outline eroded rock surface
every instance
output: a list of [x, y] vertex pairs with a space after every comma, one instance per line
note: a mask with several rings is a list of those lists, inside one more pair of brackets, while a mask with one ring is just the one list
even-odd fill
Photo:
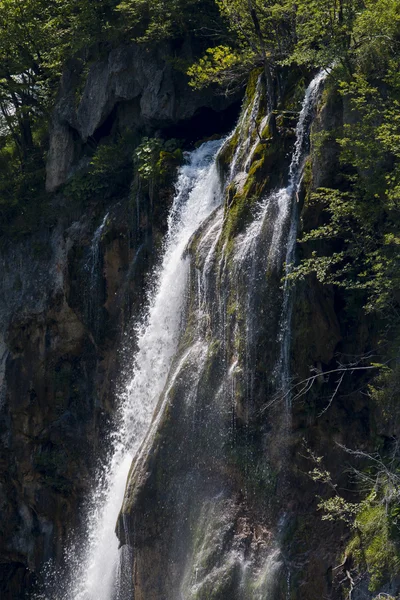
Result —
[[47, 189], [52, 192], [63, 183], [81, 155], [82, 149], [88, 141], [102, 135], [101, 128], [108, 131], [112, 128], [122, 131], [127, 127], [132, 131], [150, 133], [189, 119], [200, 109], [209, 108], [218, 111], [229, 106], [232, 100], [215, 94], [213, 90], [195, 91], [188, 87], [186, 75], [173, 67], [173, 60], [189, 60], [191, 52], [190, 46], [187, 42], [176, 56], [167, 45], [162, 45], [156, 50], [149, 50], [142, 46], [132, 44], [111, 50], [106, 57], [95, 61], [91, 66], [87, 75], [82, 72], [82, 64], [73, 60], [64, 72], [58, 101], [54, 112], [47, 166]]

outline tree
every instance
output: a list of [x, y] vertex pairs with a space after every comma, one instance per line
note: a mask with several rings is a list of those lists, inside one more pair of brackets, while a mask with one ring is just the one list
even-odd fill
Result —
[[62, 67], [66, 59], [96, 40], [101, 39], [101, 35], [108, 27], [107, 17], [111, 18], [115, 4], [114, 0], [102, 0], [93, 4], [88, 1], [68, 0], [0, 0], [0, 110], [3, 134], [8, 131], [14, 141], [21, 163], [25, 163], [33, 144], [33, 129], [37, 121], [50, 111]]
[[189, 33], [195, 37], [212, 37], [221, 35], [222, 31], [217, 8], [214, 0], [124, 0], [117, 5], [117, 10], [123, 17], [122, 26], [132, 39], [140, 43], [153, 43], [161, 40], [183, 38]]
[[217, 0], [221, 15], [227, 21], [230, 32], [230, 44], [209, 49], [204, 57], [193, 67], [189, 71], [193, 87], [201, 87], [209, 81], [216, 81], [222, 74], [222, 81], [235, 80], [235, 74], [240, 79], [242, 72], [251, 68], [262, 66], [266, 84], [269, 110], [273, 111], [276, 107], [277, 100], [276, 87], [276, 72], [278, 64], [289, 54], [293, 42], [292, 31], [292, 23], [294, 12], [294, 7], [284, 2], [278, 2], [259, 0], [247, 0], [243, 3], [239, 0]]
[[[342, 130], [335, 133], [339, 147], [343, 173], [341, 185], [337, 189], [327, 188], [313, 191], [308, 202], [324, 207], [325, 223], [304, 234], [301, 241], [313, 250], [310, 258], [304, 259], [294, 273], [298, 276], [314, 271], [320, 281], [362, 292], [367, 310], [378, 312], [395, 323], [399, 322], [400, 265], [398, 254], [400, 243], [400, 116], [400, 79], [398, 73], [400, 54], [400, 17], [398, 0], [374, 0], [366, 3], [364, 10], [353, 15], [347, 53], [342, 49], [335, 55], [338, 61], [333, 73], [337, 81], [336, 85], [345, 98], [352, 115], [351, 123], [345, 123]], [[319, 46], [314, 44], [313, 62], [319, 55]], [[329, 245], [317, 243], [322, 240], [329, 241]], [[335, 41], [334, 50], [339, 47]]]

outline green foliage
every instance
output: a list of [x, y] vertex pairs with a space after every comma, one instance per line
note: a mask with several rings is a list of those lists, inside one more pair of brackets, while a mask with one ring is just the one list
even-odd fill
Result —
[[229, 92], [233, 89], [234, 90], [246, 80], [249, 72], [253, 64], [253, 57], [252, 53], [241, 49], [235, 49], [229, 46], [220, 46], [207, 49], [206, 54], [196, 63], [189, 68], [187, 72], [190, 78], [189, 85], [196, 89], [200, 89], [212, 83], [222, 85], [224, 89]]
[[391, 535], [392, 519], [391, 512], [388, 513], [384, 504], [377, 502], [376, 494], [372, 493], [370, 497], [362, 504], [354, 522], [355, 533], [346, 549], [346, 553], [352, 555], [359, 570], [366, 569], [370, 576], [369, 590], [376, 593], [381, 586], [398, 572], [400, 567], [400, 553], [396, 539]]
[[112, 14], [114, 0], [104, 0], [94, 3], [75, 0], [0, 0], [0, 103], [1, 125], [10, 132], [23, 161], [33, 143], [32, 132], [38, 118], [46, 114], [51, 106], [58, 84], [58, 80], [64, 61], [83, 48], [87, 48], [91, 44], [100, 42], [103, 30], [107, 30], [108, 24], [107, 16]]
[[333, 64], [341, 66], [348, 76], [360, 69], [370, 70], [372, 65], [376, 66], [385, 61], [388, 54], [396, 49], [399, 24], [399, 11], [398, 0], [355, 0], [334, 2], [330, 0], [301, 0], [293, 4], [295, 13], [294, 26], [296, 42], [293, 52], [283, 62], [290, 63], [305, 64], [312, 67], [329, 67]]
[[[398, 215], [400, 198], [400, 120], [399, 113], [400, 90], [397, 73], [389, 61], [381, 86], [373, 85], [365, 74], [358, 73], [348, 82], [342, 81], [340, 88], [349, 103], [355, 118], [351, 124], [345, 124], [337, 141], [340, 147], [340, 159], [343, 167], [344, 183], [341, 189], [319, 189], [308, 198], [308, 206], [317, 205], [325, 209], [325, 222], [317, 228], [304, 234], [301, 241], [310, 247], [329, 248], [329, 254], [323, 254], [315, 248], [294, 272], [293, 277], [299, 277], [314, 271], [321, 282], [333, 284], [349, 289], [364, 290], [367, 310], [394, 315], [397, 310], [397, 291], [400, 286], [400, 267], [398, 255], [400, 240], [400, 220]], [[320, 137], [329, 136], [329, 132], [321, 132]], [[318, 244], [323, 241], [329, 241], [329, 246]]]
[[[398, 400], [398, 395], [400, 387], [400, 367], [396, 364], [391, 367], [386, 365], [381, 367], [378, 375], [371, 380], [368, 387], [368, 392], [378, 413], [379, 421], [384, 429], [389, 432], [396, 429], [400, 423], [400, 408]], [[395, 345], [397, 351], [397, 343]]]
[[100, 194], [105, 195], [109, 194], [120, 195], [128, 191], [132, 172], [132, 153], [135, 143], [135, 139], [128, 130], [113, 143], [99, 145], [90, 161], [88, 168], [79, 172], [70, 179], [64, 187], [64, 192], [66, 196], [81, 204]]
[[399, 202], [400, 198], [400, 84], [398, 75], [400, 23], [399, 4], [397, 0], [374, 0], [360, 4], [356, 2], [334, 4], [318, 0], [298, 5], [297, 14], [299, 39], [290, 60], [314, 66], [328, 66], [334, 62], [336, 66], [332, 73], [349, 110], [349, 118], [340, 132], [323, 131], [314, 136], [313, 160], [319, 160], [324, 144], [334, 133], [340, 149], [343, 182], [338, 188], [318, 189], [307, 196], [307, 207], [317, 206], [324, 209], [322, 224], [314, 230], [305, 232], [300, 241], [306, 245], [308, 257], [294, 270], [292, 277], [302, 277], [314, 271], [320, 282], [332, 284], [351, 290], [359, 290], [363, 295], [365, 308], [393, 319], [398, 313], [398, 291], [400, 287], [400, 265], [398, 255], [400, 240]]
[[44, 167], [48, 124], [62, 68], [65, 61], [87, 46], [101, 41], [103, 33], [108, 29], [108, 20], [113, 14], [114, 0], [108, 0], [92, 3], [86, 0], [0, 0], [0, 204], [2, 208], [0, 220], [0, 234], [25, 233], [38, 225], [48, 209], [48, 202], [44, 190]]
[[308, 456], [316, 466], [309, 474], [313, 480], [325, 484], [333, 491], [333, 495], [325, 499], [319, 498], [318, 509], [324, 512], [321, 519], [334, 522], [343, 521], [348, 525], [352, 535], [345, 552], [345, 557], [351, 557], [357, 571], [361, 573], [367, 572], [369, 576], [369, 589], [374, 592], [396, 575], [400, 566], [400, 463], [396, 446], [389, 456], [382, 457], [377, 454], [369, 454], [362, 452], [348, 450], [349, 454], [362, 457], [364, 461], [363, 470], [353, 469], [357, 479], [368, 490], [364, 498], [358, 502], [350, 502], [341, 495], [332, 480], [331, 474], [322, 467], [323, 458], [316, 456], [307, 448]]
[[47, 200], [44, 189], [45, 171], [41, 150], [32, 151], [22, 170], [13, 140], [5, 137], [0, 141], [3, 145], [0, 149], [0, 236], [7, 235], [7, 237], [18, 235], [24, 235], [37, 225], [46, 210]]
[[129, 34], [130, 38], [141, 43], [153, 43], [172, 38], [184, 37], [189, 33], [195, 36], [209, 36], [211, 32], [215, 33], [215, 28], [220, 29], [220, 25], [218, 21], [218, 12], [214, 0], [170, 0], [166, 2], [162, 0], [123, 0], [117, 7], [117, 11], [122, 17], [121, 25]]
[[249, 0], [245, 3], [238, 0], [216, 0], [222, 18], [227, 25], [229, 44], [209, 48], [204, 56], [193, 66], [189, 69], [188, 73], [191, 78], [191, 85], [195, 87], [203, 87], [211, 83], [219, 83], [227, 92], [243, 83], [243, 74], [259, 66], [263, 67], [271, 105], [275, 108], [274, 73], [277, 64], [287, 56], [293, 45], [293, 39], [291, 25], [294, 7], [284, 1], [276, 2], [272, 0]]
[[151, 138], [145, 137], [139, 146], [134, 150], [134, 164], [138, 174], [141, 186], [149, 188], [155, 185], [168, 185], [171, 179], [174, 175], [178, 166], [183, 162], [183, 153], [179, 146], [180, 144], [179, 140], [174, 139], [170, 139], [166, 141], [159, 138]]

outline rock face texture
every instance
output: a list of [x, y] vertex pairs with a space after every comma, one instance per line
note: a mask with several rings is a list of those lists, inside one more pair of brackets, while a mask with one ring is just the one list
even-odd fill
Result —
[[[289, 372], [292, 378], [304, 383], [291, 391], [291, 380], [285, 382], [285, 292], [281, 283], [285, 261], [280, 256], [279, 236], [287, 235], [278, 226], [282, 215], [275, 187], [287, 185], [287, 155], [293, 150], [294, 134], [284, 99], [277, 116], [278, 138], [270, 139], [259, 88], [250, 85], [237, 130], [226, 143], [219, 158], [221, 172], [229, 174], [223, 204], [192, 239], [189, 249], [192, 265], [187, 314], [181, 344], [149, 435], [131, 470], [118, 529], [121, 543], [129, 547], [135, 600], [183, 599], [188, 600], [232, 600], [344, 598], [343, 580], [347, 581], [348, 562], [342, 560], [349, 534], [340, 521], [321, 521], [317, 498], [329, 496], [329, 488], [307, 476], [315, 467], [312, 456], [327, 457], [324, 463], [338, 489], [352, 487], [342, 469], [348, 458], [342, 447], [369, 449], [371, 429], [377, 426], [361, 374], [343, 379], [337, 391], [337, 379], [324, 374], [338, 367], [337, 357], [355, 357], [369, 352], [375, 343], [372, 324], [361, 316], [349, 326], [340, 293], [310, 278], [296, 287], [291, 303]], [[320, 217], [307, 202], [308, 195], [316, 186], [336, 184], [338, 151], [333, 137], [311, 156], [299, 196], [300, 228], [306, 230], [318, 224]], [[318, 108], [312, 131], [333, 130], [343, 123], [343, 107], [338, 96], [328, 94]], [[355, 592], [358, 599], [374, 598], [366, 575]], [[395, 594], [397, 583], [383, 589]], [[261, 198], [269, 201], [256, 205]]]
[[144, 274], [152, 261], [149, 247], [138, 258], [135, 271], [131, 268], [138, 246], [128, 226], [127, 204], [117, 203], [107, 208], [108, 217], [98, 240], [92, 235], [104, 216], [95, 210], [70, 224], [60, 222], [52, 232], [38, 233], [2, 252], [2, 276], [0, 298], [1, 330], [1, 386], [0, 499], [2, 515], [0, 521], [0, 590], [2, 599], [24, 598], [25, 591], [30, 589], [40, 568], [50, 559], [60, 565], [67, 538], [80, 523], [79, 508], [93, 484], [94, 469], [104, 458], [107, 449], [101, 440], [107, 433], [113, 410], [116, 374], [120, 370], [117, 349], [121, 344], [120, 332], [127, 324], [136, 303], [143, 301]]
[[[129, 368], [132, 354], [131, 329], [145, 302], [147, 277], [154, 265], [166, 227], [166, 217], [173, 190], [170, 180], [158, 194], [156, 202], [146, 191], [130, 193], [130, 185], [138, 181], [131, 165], [120, 175], [111, 172], [107, 186], [79, 194], [73, 189], [49, 197], [50, 224], [12, 240], [5, 240], [0, 253], [2, 275], [0, 284], [0, 594], [2, 600], [17, 600], [32, 596], [43, 566], [50, 559], [55, 567], [62, 567], [67, 543], [74, 531], [81, 531], [85, 502], [94, 486], [95, 473], [105, 459], [108, 451], [107, 434], [112, 428], [118, 386], [123, 383], [123, 367]], [[114, 139], [129, 129], [139, 142], [142, 136], [182, 122], [190, 133], [190, 119], [199, 110], [224, 109], [232, 103], [210, 93], [193, 93], [187, 88], [185, 76], [172, 68], [168, 47], [151, 52], [132, 45], [117, 48], [92, 62], [88, 71], [80, 60], [72, 61], [64, 71], [52, 122], [47, 168], [47, 187], [50, 192], [60, 187], [77, 167], [87, 164], [86, 151], [110, 136]]]
[[[64, 72], [58, 101], [54, 112], [47, 166], [47, 189], [52, 192], [64, 183], [72, 167], [82, 155], [85, 144], [102, 134], [101, 127], [106, 131], [112, 127], [121, 131], [128, 127], [134, 132], [150, 133], [189, 119], [200, 109], [209, 108], [218, 111], [228, 106], [232, 102], [208, 90], [200, 92], [191, 90], [187, 84], [187, 76], [173, 68], [172, 59], [173, 53], [168, 46], [162, 46], [157, 50], [148, 50], [141, 46], [129, 45], [114, 49], [103, 59], [95, 61], [90, 68], [82, 92], [82, 64], [76, 61], [72, 62]], [[191, 51], [188, 44], [183, 46], [175, 60], [189, 60]]]
[[[323, 375], [337, 366], [337, 356], [358, 356], [375, 348], [374, 325], [366, 318], [349, 321], [342, 294], [309, 278], [293, 292], [289, 357], [281, 358], [284, 257], [280, 256], [273, 227], [281, 215], [276, 205], [264, 205], [266, 218], [260, 221], [258, 200], [287, 184], [288, 168], [295, 141], [294, 82], [288, 83], [276, 119], [278, 136], [270, 136], [265, 96], [252, 75], [239, 126], [226, 143], [219, 160], [221, 175], [227, 183], [223, 202], [191, 240], [186, 250], [191, 263], [186, 312], [174, 369], [156, 412], [153, 428], [131, 470], [118, 529], [121, 545], [129, 547], [135, 600], [318, 600], [343, 600], [347, 562], [340, 566], [349, 536], [340, 522], [321, 521], [317, 496], [326, 497], [326, 487], [306, 476], [313, 468], [308, 451], [323, 457], [334, 482], [348, 491], [349, 482], [342, 469], [347, 457], [337, 444], [369, 450], [372, 431], [384, 438], [385, 431], [362, 390], [368, 380], [359, 374], [345, 379], [337, 393], [337, 380]], [[107, 433], [112, 430], [116, 398], [134, 348], [129, 333], [143, 305], [149, 275], [158, 257], [174, 188], [138, 193], [137, 174], [131, 172], [123, 190], [94, 193], [78, 201], [69, 190], [53, 194], [52, 207], [57, 215], [51, 228], [42, 228], [1, 248], [0, 258], [0, 592], [1, 600], [31, 598], [44, 563], [51, 560], [55, 568], [63, 565], [63, 553], [70, 535], [83, 530], [84, 504], [93, 489], [96, 470], [107, 459]], [[185, 76], [172, 68], [168, 47], [149, 52], [133, 44], [115, 49], [92, 63], [87, 73], [79, 60], [66, 68], [53, 118], [47, 167], [47, 190], [56, 191], [78, 170], [82, 173], [91, 147], [130, 128], [137, 139], [179, 126], [190, 130], [200, 111], [222, 111], [230, 103], [211, 92], [194, 93], [187, 88]], [[321, 211], [307, 202], [310, 190], [337, 183], [338, 148], [328, 136], [317, 154], [311, 146], [311, 157], [298, 198], [299, 228], [306, 231], [321, 222]], [[313, 127], [314, 132], [339, 128], [346, 113], [339, 97], [330, 95], [319, 104]], [[290, 404], [279, 385], [285, 359], [291, 374], [300, 382], [317, 373], [313, 385]], [[371, 600], [367, 580], [353, 596], [353, 600]], [[191, 50], [183, 45], [178, 58], [188, 57]], [[236, 160], [236, 170], [229, 181], [228, 173]]]

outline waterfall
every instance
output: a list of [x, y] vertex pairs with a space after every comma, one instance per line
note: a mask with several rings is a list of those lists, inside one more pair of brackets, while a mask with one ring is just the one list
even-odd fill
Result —
[[94, 494], [87, 517], [88, 528], [84, 554], [77, 556], [72, 547], [69, 558], [70, 581], [62, 595], [63, 600], [110, 600], [115, 598], [116, 581], [119, 565], [118, 540], [115, 533], [116, 522], [122, 504], [126, 481], [133, 458], [144, 438], [150, 424], [155, 406], [163, 389], [179, 339], [182, 315], [185, 305], [185, 293], [189, 270], [189, 258], [184, 256], [184, 251], [191, 236], [208, 216], [222, 202], [222, 190], [214, 157], [222, 141], [211, 141], [189, 154], [187, 164], [181, 167], [176, 187], [176, 193], [168, 222], [168, 232], [165, 243], [162, 261], [154, 276], [154, 282], [149, 293], [147, 316], [138, 328], [138, 350], [131, 368], [132, 375], [120, 400], [119, 426], [113, 437], [112, 443], [113, 451], [107, 468]]
[[95, 287], [96, 283], [95, 279], [96, 277], [96, 271], [98, 266], [99, 260], [99, 247], [102, 235], [106, 226], [109, 215], [109, 212], [107, 212], [98, 228], [95, 231], [90, 248], [90, 257], [87, 264], [87, 268], [90, 274], [90, 288], [91, 290]]
[[316, 107], [322, 85], [328, 75], [328, 71], [320, 71], [312, 80], [306, 91], [296, 130], [296, 142], [289, 170], [289, 183], [287, 188], [277, 193], [284, 197], [284, 217], [286, 221], [289, 217], [289, 231], [286, 244], [284, 294], [283, 301], [280, 336], [281, 348], [279, 363], [282, 391], [286, 398], [287, 410], [290, 411], [290, 394], [289, 390], [290, 380], [290, 350], [292, 307], [290, 286], [288, 279], [293, 267], [298, 225], [298, 219], [297, 200], [303, 174], [304, 164], [309, 151], [310, 137], [310, 130], [315, 114]]
[[102, 273], [100, 267], [102, 263], [100, 257], [100, 243], [107, 224], [109, 216], [109, 211], [104, 216], [101, 223], [94, 232], [89, 251], [89, 255], [85, 267], [88, 274], [88, 288], [86, 292], [86, 317], [92, 328], [94, 337], [97, 342], [100, 326], [100, 305]]
[[[132, 596], [132, 580], [123, 565], [133, 562], [129, 543], [120, 550], [115, 528], [124, 497], [125, 488], [133, 457], [139, 456], [134, 469], [146, 468], [146, 455], [162, 422], [161, 416], [174, 384], [185, 379], [185, 372], [190, 372], [181, 419], [188, 419], [189, 435], [210, 443], [207, 449], [210, 462], [216, 452], [222, 465], [226, 454], [226, 424], [230, 423], [229, 435], [234, 446], [236, 417], [249, 421], [254, 381], [254, 349], [257, 345], [257, 319], [269, 308], [261, 306], [254, 291], [261, 285], [266, 288], [274, 308], [269, 316], [276, 334], [280, 322], [279, 351], [274, 355], [282, 388], [288, 383], [291, 315], [291, 296], [288, 284], [278, 293], [282, 271], [289, 273], [293, 261], [297, 229], [297, 198], [309, 144], [309, 133], [321, 84], [325, 76], [321, 73], [314, 78], [306, 92], [296, 131], [296, 140], [289, 170], [287, 187], [272, 192], [260, 200], [252, 222], [234, 241], [231, 259], [226, 258], [227, 241], [222, 240], [226, 215], [222, 206], [224, 194], [215, 158], [222, 141], [207, 142], [187, 156], [187, 163], [180, 169], [161, 260], [149, 290], [147, 315], [137, 329], [138, 349], [130, 368], [131, 374], [119, 401], [118, 426], [112, 437], [110, 457], [107, 467], [100, 477], [88, 510], [86, 539], [81, 553], [71, 546], [68, 558], [70, 576], [64, 589], [51, 597], [62, 600], [121, 600]], [[226, 563], [233, 573], [240, 562], [243, 597], [257, 599], [273, 593], [282, 563], [278, 541], [264, 544], [263, 564], [255, 568], [240, 548], [240, 544], [232, 536], [231, 549], [226, 550]], [[254, 101], [249, 101], [240, 119], [238, 144], [230, 165], [228, 182], [245, 177], [256, 149], [254, 138], [261, 97], [261, 83], [258, 79]], [[236, 282], [241, 282], [245, 297], [241, 299], [245, 312], [245, 368], [241, 368], [240, 348], [228, 357], [230, 345], [227, 298], [223, 285], [235, 288]], [[185, 600], [191, 600], [204, 583], [213, 581], [204, 571], [199, 557], [187, 558], [183, 580], [188, 591]], [[220, 352], [221, 374], [212, 396], [207, 395], [206, 404], [196, 407], [198, 394], [204, 393], [204, 387], [197, 385], [207, 371], [207, 362], [214, 352]], [[201, 473], [189, 472], [178, 494], [183, 510], [201, 500], [201, 491], [193, 501], [190, 495], [202, 489]], [[194, 292], [195, 333], [189, 345], [176, 357], [186, 322], [187, 298]], [[225, 523], [228, 506], [233, 521], [235, 513], [234, 507], [219, 488], [219, 482], [213, 483], [210, 470], [208, 485], [217, 499], [216, 519], [221, 510], [221, 523]], [[248, 403], [244, 409], [235, 403], [243, 370], [246, 374], [244, 401]], [[247, 578], [257, 576], [256, 592], [248, 592]], [[187, 250], [194, 238], [198, 260], [194, 261]], [[247, 470], [253, 456], [245, 450], [243, 459]], [[266, 482], [270, 476], [267, 465], [261, 475]], [[129, 532], [124, 513], [121, 519], [128, 538]], [[200, 505], [207, 523], [207, 504]], [[274, 272], [273, 284], [264, 274]], [[179, 543], [180, 530], [177, 526], [175, 543]], [[203, 543], [202, 552], [209, 552], [208, 543]], [[154, 412], [160, 397], [162, 401], [154, 418]], [[190, 519], [182, 517], [182, 529]], [[194, 442], [188, 455], [197, 450]]]
[[[289, 594], [290, 576], [282, 550], [282, 539], [287, 520], [280, 507], [266, 517], [268, 502], [274, 503], [274, 469], [278, 474], [280, 490], [287, 484], [288, 413], [279, 406], [267, 416], [260, 410], [270, 389], [272, 394], [286, 382], [290, 339], [282, 335], [283, 324], [290, 324], [291, 301], [289, 288], [282, 289], [281, 279], [285, 272], [285, 262], [293, 256], [297, 224], [296, 201], [308, 149], [310, 128], [323, 74], [314, 78], [307, 90], [300, 114], [286, 187], [272, 192], [260, 200], [251, 222], [243, 232], [229, 239], [224, 226], [235, 207], [235, 198], [228, 196], [231, 206], [215, 211], [196, 233], [188, 249], [192, 258], [190, 309], [180, 347], [149, 436], [131, 475], [121, 525], [128, 519], [131, 531], [125, 538], [139, 556], [135, 564], [135, 581], [142, 597], [190, 600], [227, 597], [260, 600], [276, 597], [282, 587]], [[242, 131], [229, 170], [234, 195], [246, 176], [246, 152], [255, 153]], [[253, 133], [255, 117], [254, 105], [248, 104], [238, 125]], [[250, 511], [255, 493], [260, 495], [260, 522], [246, 522], [246, 510]], [[162, 564], [154, 566], [154, 578], [147, 565], [156, 555]], [[252, 538], [251, 529], [258, 529], [261, 533]], [[146, 500], [154, 502], [150, 512], [146, 506]], [[154, 539], [149, 537], [149, 530], [158, 532]], [[273, 517], [268, 526], [261, 520]], [[263, 372], [258, 371], [261, 357]], [[267, 348], [260, 351], [260, 342]]]
[[[327, 75], [327, 72], [320, 72], [313, 78], [306, 91], [296, 128], [296, 140], [289, 169], [288, 183], [286, 187], [274, 191], [261, 200], [252, 222], [238, 239], [236, 245], [234, 273], [245, 272], [247, 295], [245, 300], [247, 317], [246, 338], [246, 377], [247, 403], [251, 400], [254, 379], [253, 368], [255, 348], [255, 334], [259, 325], [259, 317], [260, 311], [255, 304], [256, 291], [260, 275], [265, 272], [283, 274], [285, 278], [282, 293], [278, 335], [279, 353], [274, 372], [275, 385], [285, 402], [282, 424], [281, 459], [284, 465], [288, 451], [287, 436], [290, 432], [291, 414], [290, 373], [290, 355], [293, 300], [292, 290], [288, 278], [293, 268], [298, 226], [298, 197], [302, 180], [305, 162], [309, 151], [310, 139], [310, 131], [322, 85]], [[283, 566], [281, 554], [272, 546], [261, 578], [263, 582], [271, 582]], [[290, 597], [291, 573], [290, 568], [286, 567], [286, 597]], [[274, 595], [268, 588], [269, 584], [262, 583], [267, 586], [261, 595], [253, 598], [266, 598]], [[286, 478], [287, 466], [283, 466], [282, 471], [283, 486], [287, 485]], [[274, 567], [267, 564], [271, 555], [275, 557]], [[271, 295], [277, 295], [272, 286]], [[242, 578], [246, 580], [246, 569]], [[256, 570], [253, 579], [258, 577]], [[255, 151], [253, 146], [251, 153]]]
[[[287, 186], [271, 192], [259, 202], [254, 219], [243, 234], [237, 238], [235, 258], [235, 273], [245, 272], [247, 280], [247, 306], [248, 322], [246, 334], [248, 349], [253, 345], [252, 332], [257, 326], [253, 303], [256, 281], [262, 272], [276, 272], [279, 277], [283, 266], [285, 277], [280, 322], [279, 341], [280, 351], [276, 368], [277, 385], [289, 403], [288, 387], [290, 378], [289, 365], [292, 304], [290, 286], [286, 277], [290, 274], [294, 260], [298, 225], [297, 212], [298, 194], [300, 189], [305, 161], [308, 154], [310, 129], [314, 116], [317, 102], [322, 85], [327, 75], [327, 71], [322, 71], [313, 78], [306, 91], [296, 128], [296, 139], [289, 169]], [[256, 141], [244, 166], [248, 170], [249, 160], [254, 154], [257, 142]], [[266, 124], [268, 117], [264, 117], [262, 128]], [[288, 403], [287, 411], [291, 410]]]

